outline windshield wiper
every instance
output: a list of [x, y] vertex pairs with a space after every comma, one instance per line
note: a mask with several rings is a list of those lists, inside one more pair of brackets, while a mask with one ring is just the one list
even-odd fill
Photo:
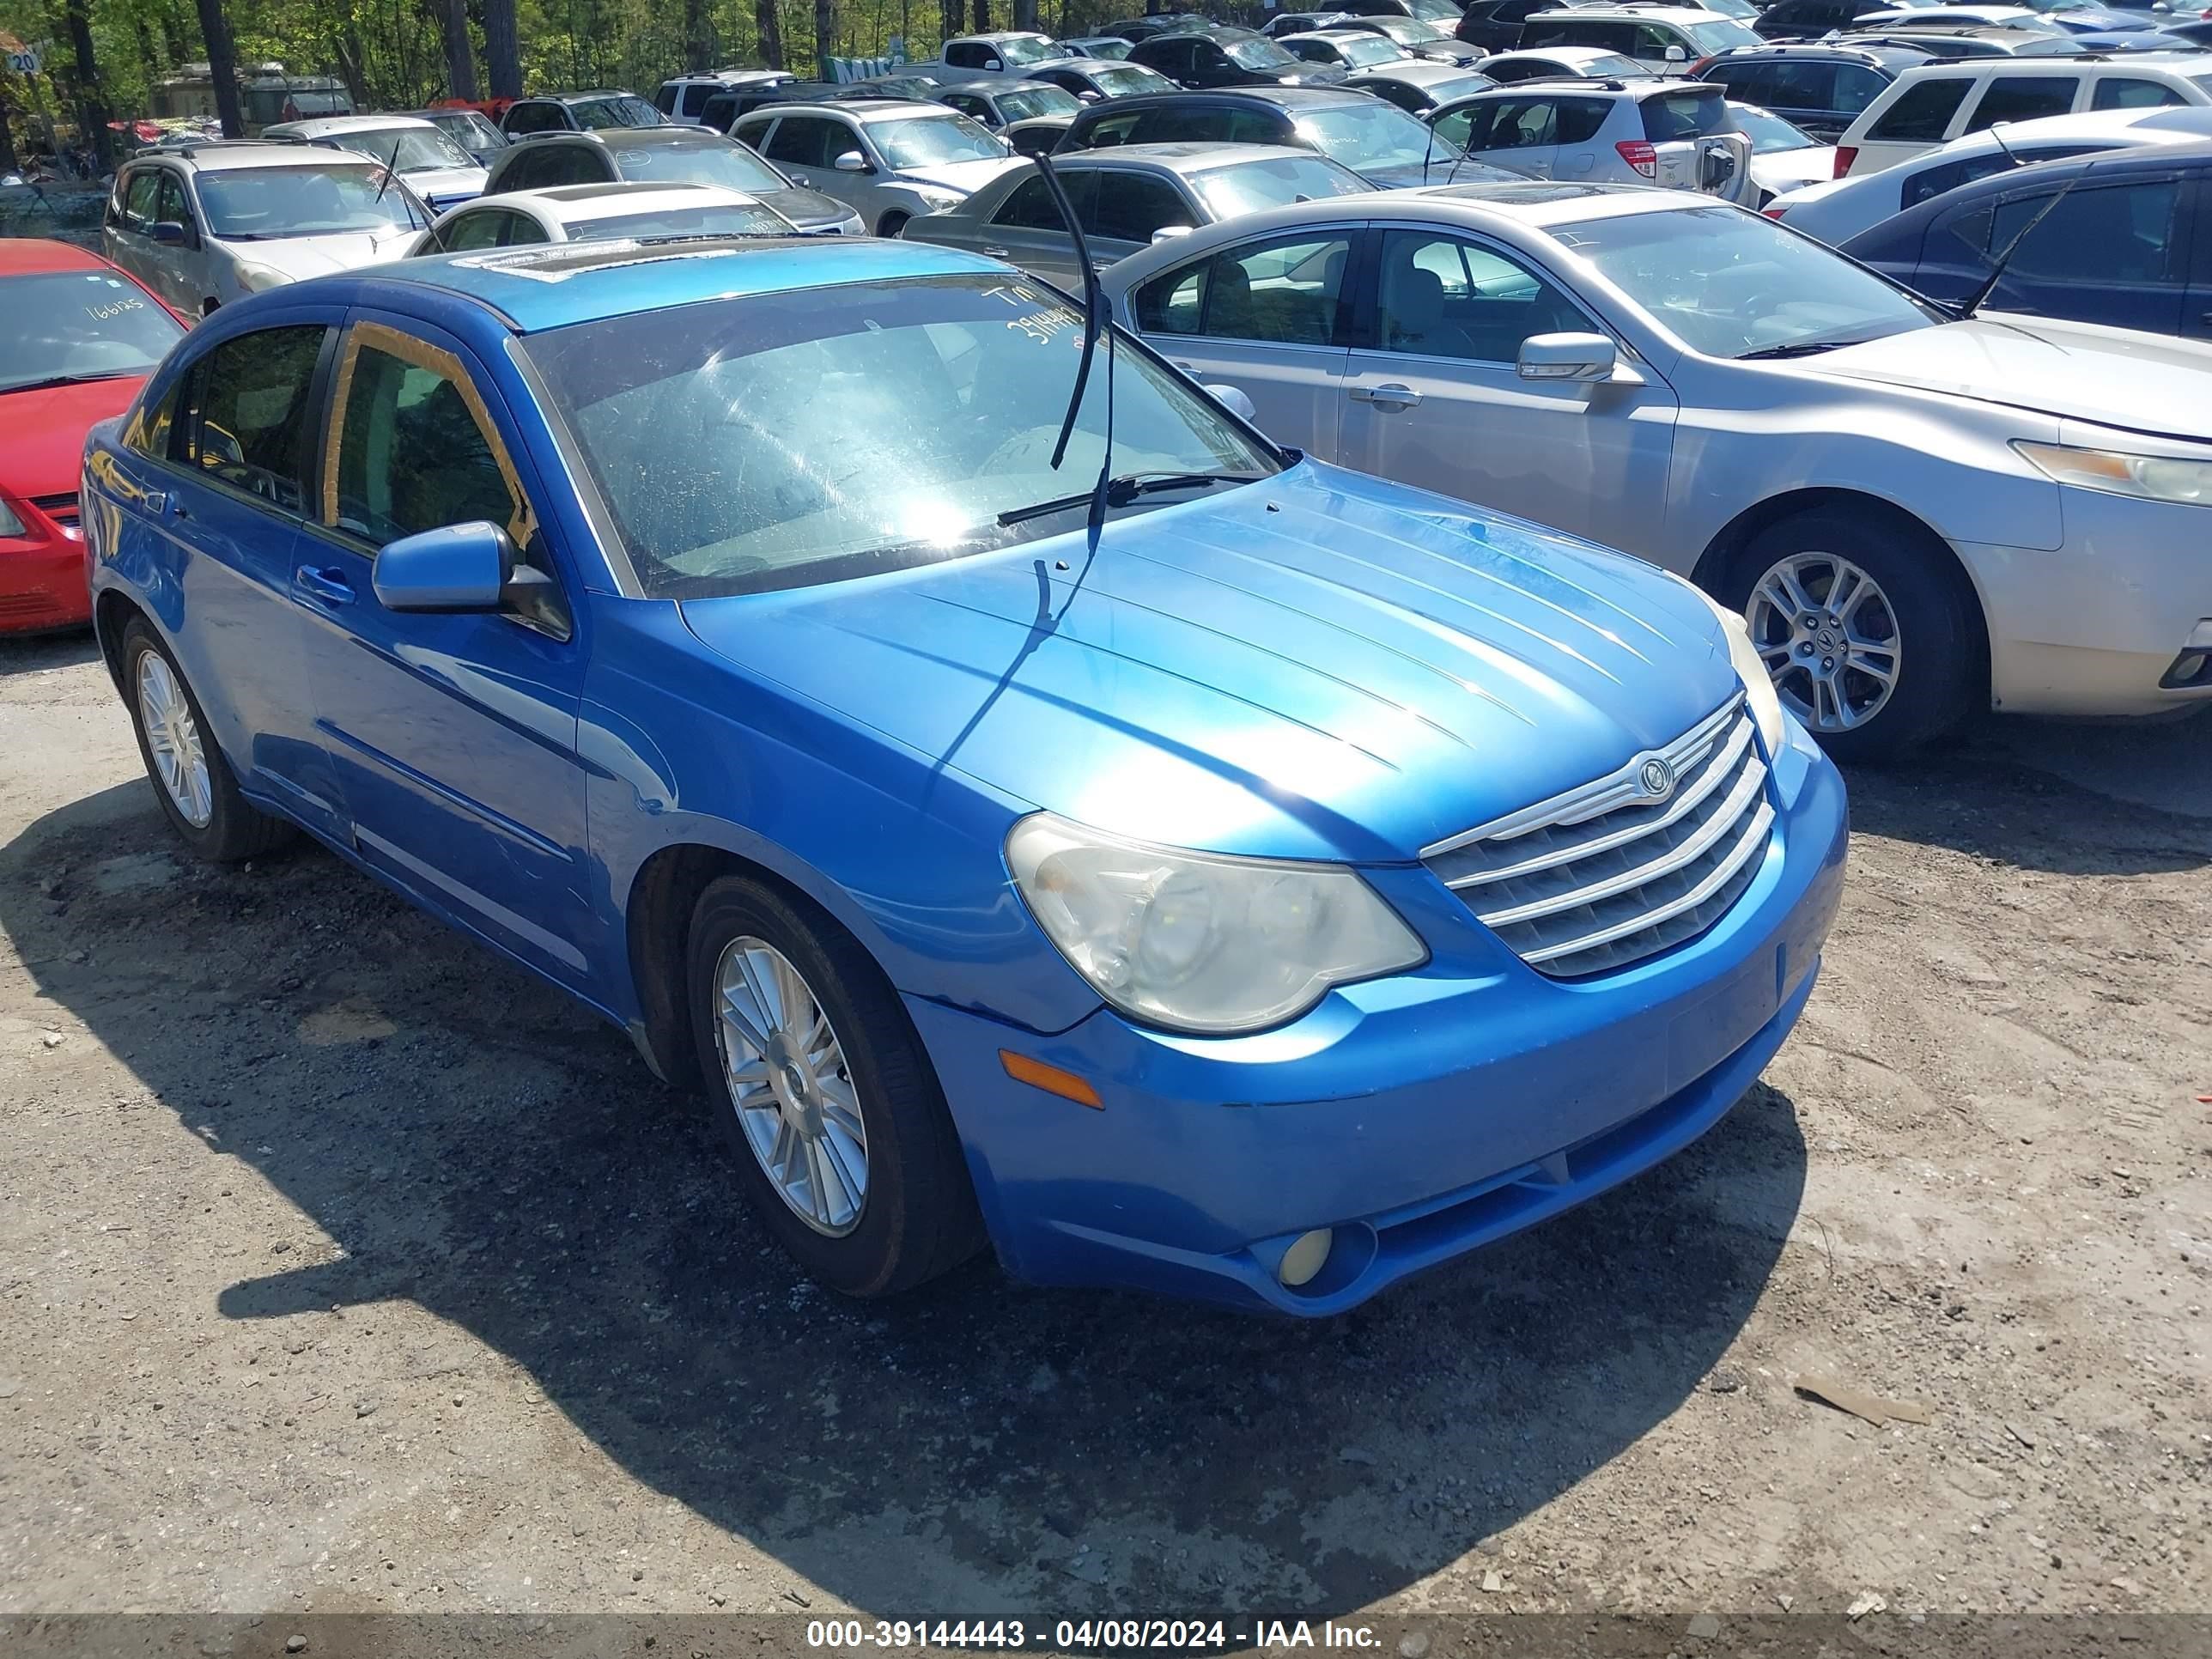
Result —
[[145, 372], [142, 370], [118, 370], [81, 374], [60, 374], [31, 381], [0, 386], [0, 394], [40, 390], [110, 380]]
[[1781, 359], [1814, 355], [1864, 343], [1866, 338], [1852, 338], [1791, 342], [1739, 354], [1735, 361], [1750, 361], [1765, 359]]
[[[1205, 488], [1216, 484], [1240, 484], [1255, 481], [1267, 474], [1246, 471], [1187, 471], [1115, 475], [1106, 481], [1104, 501], [1109, 507], [1125, 507], [1144, 495], [1174, 489]], [[1091, 504], [1094, 491], [1079, 493], [1009, 510], [1000, 514], [996, 522], [1002, 527]]]

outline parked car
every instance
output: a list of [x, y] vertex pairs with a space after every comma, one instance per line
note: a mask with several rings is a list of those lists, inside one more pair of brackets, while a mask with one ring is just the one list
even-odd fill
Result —
[[1059, 86], [1085, 103], [1100, 102], [1116, 98], [1175, 91], [1175, 84], [1157, 72], [1135, 64], [1087, 59], [1071, 59], [1038, 67], [1028, 78]]
[[684, 75], [664, 82], [653, 101], [665, 119], [678, 125], [701, 125], [708, 101], [717, 93], [740, 88], [773, 86], [794, 82], [798, 77], [782, 70], [726, 70]]
[[687, 183], [649, 184], [617, 182], [509, 192], [463, 204], [443, 216], [410, 249], [412, 258], [550, 243], [684, 237], [789, 236], [801, 234], [791, 222], [756, 198], [726, 189]]
[[[834, 1291], [871, 1297], [914, 1286], [988, 1244], [1018, 1279], [1143, 1289], [1324, 1316], [1646, 1170], [1717, 1122], [1783, 1042], [1812, 989], [1846, 859], [1844, 793], [1836, 771], [1778, 708], [1740, 628], [1682, 582], [1563, 536], [1283, 453], [1131, 338], [1095, 369], [1063, 469], [1049, 464], [1078, 365], [1079, 310], [1002, 264], [911, 243], [866, 241], [793, 250], [521, 250], [495, 262], [415, 261], [227, 312], [191, 336], [88, 461], [98, 633], [171, 828], [198, 855], [237, 861], [297, 830], [624, 1029], [659, 1075], [706, 1093], [758, 1224]], [[1084, 526], [1102, 462], [1115, 473], [1095, 553]]]
[[[1750, 25], [1756, 33], [1769, 40], [1790, 41], [1818, 41], [1834, 32], [1853, 29], [1863, 17], [1916, 8], [1915, 0], [1773, 0]], [[1937, 0], [1923, 0], [1931, 7]]]
[[2197, 57], [2145, 55], [2122, 60], [2015, 59], [1934, 64], [1905, 71], [1856, 119], [1839, 140], [1839, 175], [1877, 172], [1928, 152], [1948, 141], [1996, 125], [2081, 111], [2212, 104], [2212, 63]]
[[1817, 182], [1832, 179], [1837, 160], [1835, 147], [1821, 143], [1781, 117], [1752, 105], [1729, 100], [1727, 109], [1736, 127], [1752, 141], [1749, 173], [1758, 194], [1749, 204], [1764, 209], [1777, 197]]
[[1930, 59], [1953, 60], [2054, 54], [2077, 57], [2090, 55], [2090, 49], [2080, 44], [2077, 37], [1989, 26], [1954, 25], [1946, 29], [1897, 27], [1857, 31], [1834, 38], [1837, 44], [1910, 46], [1927, 54]]
[[1832, 143], [1900, 72], [1934, 61], [1935, 55], [1922, 47], [1849, 45], [1837, 42], [1747, 47], [1720, 54], [1696, 71], [1696, 78], [1717, 82], [1726, 88], [1729, 97], [1765, 108], [1823, 142]]
[[88, 429], [126, 410], [149, 373], [184, 336], [184, 325], [151, 290], [89, 251], [49, 239], [0, 238], [0, 309], [10, 324], [0, 335], [0, 635], [78, 627], [91, 620], [79, 518], [79, 469]]
[[1537, 14], [1524, 23], [1519, 45], [1523, 49], [1558, 46], [1593, 47], [1626, 57], [1656, 73], [1686, 75], [1711, 56], [1735, 48], [1759, 45], [1759, 37], [1739, 21], [1692, 8], [1626, 5], [1580, 7]]
[[940, 67], [965, 80], [983, 75], [1021, 74], [1034, 66], [1067, 56], [1063, 46], [1048, 36], [1034, 32], [1006, 32], [957, 37], [946, 41], [938, 60], [910, 66], [916, 71], [928, 72]]
[[1008, 145], [963, 115], [935, 104], [872, 102], [789, 107], [757, 112], [740, 123], [733, 136], [757, 149], [793, 179], [847, 204], [877, 235], [894, 237], [912, 217], [950, 208], [1016, 163]]
[[428, 120], [395, 115], [348, 115], [280, 124], [264, 130], [265, 141], [318, 143], [345, 149], [393, 168], [418, 198], [436, 213], [473, 198], [483, 189], [487, 169]]
[[1054, 83], [996, 76], [941, 88], [935, 99], [1004, 139], [1017, 153], [1030, 155], [1054, 149], [1084, 105], [1074, 94]]
[[1335, 27], [1352, 15], [1340, 9], [1323, 11], [1280, 12], [1272, 15], [1259, 31], [1271, 38], [1279, 40], [1288, 35], [1324, 30]]
[[915, 89], [895, 89], [883, 80], [836, 83], [787, 80], [771, 83], [732, 88], [713, 94], [703, 106], [699, 125], [726, 137], [744, 117], [761, 109], [784, 105], [862, 100], [934, 99], [939, 88], [937, 81], [916, 79], [910, 83]]
[[742, 143], [698, 127], [663, 127], [540, 135], [516, 146], [490, 169], [485, 195], [617, 182], [657, 184], [690, 183], [725, 188], [760, 200], [808, 234], [865, 234], [868, 227], [842, 202], [799, 182]]
[[2212, 143], [2201, 141], [2043, 162], [1961, 185], [1863, 232], [1844, 244], [1844, 252], [1932, 300], [1956, 305], [1988, 290], [1983, 308], [2212, 341], [2212, 239], [2189, 234], [2212, 174]]
[[1388, 39], [1416, 56], [1462, 66], [1472, 64], [1482, 55], [1479, 50], [1456, 40], [1446, 30], [1420, 20], [1386, 14], [1349, 15], [1334, 27], [1340, 29], [1373, 33]]
[[1620, 82], [1524, 82], [1474, 94], [1438, 110], [1431, 125], [1470, 157], [1532, 176], [1565, 181], [1604, 180], [1699, 191], [1731, 201], [1753, 201], [1757, 189], [1750, 171], [1753, 142], [1734, 124], [1723, 88], [1699, 82], [1641, 78]]
[[218, 141], [144, 152], [118, 170], [105, 213], [101, 240], [106, 256], [179, 313], [197, 318], [261, 289], [399, 258], [433, 216], [406, 186], [380, 166], [348, 152], [298, 144]]
[[1094, 35], [1064, 39], [1058, 43], [1066, 55], [1109, 60], [1121, 60], [1127, 58], [1132, 43], [1116, 36]]
[[1447, 33], [1455, 26], [1462, 12], [1455, 0], [1340, 0], [1345, 10], [1352, 15], [1402, 18], [1423, 22]]
[[583, 131], [651, 127], [667, 124], [666, 118], [653, 104], [626, 90], [595, 90], [583, 92], [545, 94], [514, 100], [501, 117], [501, 128], [511, 138], [551, 131]]
[[2183, 106], [2099, 112], [2015, 123], [1952, 141], [1893, 167], [1811, 185], [1777, 198], [1765, 210], [1793, 228], [1838, 247], [1896, 215], [1967, 184], [2021, 167], [2066, 157], [2150, 146], [2184, 146], [2212, 137], [2212, 108]]
[[1379, 65], [1346, 76], [1346, 88], [1364, 92], [1385, 100], [1419, 118], [1425, 118], [1443, 106], [1497, 84], [1491, 77], [1471, 70], [1435, 62], [1411, 60]]
[[1626, 80], [1654, 77], [1653, 73], [1635, 60], [1592, 47], [1556, 47], [1535, 51], [1514, 51], [1483, 58], [1474, 65], [1474, 70], [1501, 84], [1514, 84], [1530, 80], [1562, 79], [1598, 79]]
[[1377, 33], [1355, 30], [1309, 32], [1276, 37], [1279, 45], [1293, 56], [1316, 64], [1332, 66], [1349, 72], [1374, 65], [1412, 60], [1413, 54]]
[[[1271, 437], [1318, 457], [1533, 519], [1649, 557], [1743, 611], [1782, 698], [1839, 756], [1891, 754], [1987, 705], [2021, 713], [2123, 715], [2200, 708], [2211, 696], [2212, 581], [2200, 504], [2212, 490], [2212, 347], [2021, 316], [1963, 321], [1760, 215], [1682, 191], [1534, 184], [1440, 189], [1273, 210], [1141, 252], [1105, 274], [1118, 315], [1200, 380], [1241, 386]], [[1204, 307], [1213, 281], [1271, 292], [1255, 325], [1225, 331]], [[1295, 305], [1329, 313], [1322, 343], [1284, 343], [1277, 318]]]
[[1218, 29], [1204, 33], [1168, 33], [1134, 44], [1128, 61], [1153, 70], [1181, 87], [1197, 90], [1243, 87], [1322, 85], [1342, 80], [1342, 70], [1308, 64], [1267, 37], [1249, 30]]
[[474, 107], [456, 106], [428, 108], [402, 112], [429, 122], [465, 152], [477, 165], [487, 168], [510, 141], [495, 123]]
[[1133, 44], [1164, 33], [1209, 32], [1218, 26], [1211, 19], [1200, 14], [1163, 12], [1108, 23], [1099, 32]]
[[1474, 0], [1465, 9], [1454, 28], [1455, 38], [1484, 53], [1510, 52], [1518, 46], [1522, 24], [1533, 15], [1558, 9], [1558, 0]]
[[[1081, 226], [1092, 262], [1099, 270], [1165, 237], [1183, 234], [1193, 228], [1301, 199], [1320, 200], [1373, 190], [1359, 175], [1309, 150], [1246, 144], [1124, 145], [1060, 157], [1055, 167]], [[1033, 168], [1017, 168], [988, 184], [954, 208], [910, 221], [902, 235], [1010, 261], [1074, 293], [1085, 283], [1069, 233], [1042, 176]]]
[[1347, 88], [1284, 88], [1164, 94], [1088, 107], [1077, 118], [1056, 155], [1127, 143], [1184, 143], [1277, 144], [1319, 151], [1383, 189], [1440, 180], [1455, 170], [1462, 179], [1524, 176], [1465, 160], [1451, 139], [1385, 101]]
[[1854, 27], [1873, 30], [1989, 28], [2051, 33], [2057, 25], [2044, 26], [2033, 11], [2016, 6], [1935, 5], [1896, 7], [1861, 15]]

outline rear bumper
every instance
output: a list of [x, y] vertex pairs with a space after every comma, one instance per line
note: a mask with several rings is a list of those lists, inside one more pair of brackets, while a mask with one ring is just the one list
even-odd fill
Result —
[[[1009, 1272], [1034, 1282], [1126, 1286], [1309, 1316], [1341, 1312], [1401, 1279], [1565, 1210], [1670, 1156], [1723, 1117], [1786, 1037], [1810, 992], [1841, 888], [1847, 831], [1841, 779], [1800, 734], [1774, 769], [1782, 815], [1759, 876], [1728, 918], [1690, 945], [1600, 981], [1551, 981], [1493, 946], [1490, 971], [1470, 975], [1448, 948], [1419, 974], [1343, 988], [1291, 1026], [1248, 1038], [1194, 1039], [1144, 1030], [1105, 1010], [1049, 1038], [915, 998], [908, 1005], [950, 1101], [994, 1243]], [[1079, 1107], [1006, 1077], [1000, 1049], [1033, 1057], [1096, 1082], [1103, 1109]], [[1322, 1226], [1336, 1232], [1328, 1266], [1309, 1285], [1286, 1290], [1275, 1270], [1293, 1239]], [[1413, 882], [1457, 904], [1425, 870], [1370, 876], [1408, 914]]]

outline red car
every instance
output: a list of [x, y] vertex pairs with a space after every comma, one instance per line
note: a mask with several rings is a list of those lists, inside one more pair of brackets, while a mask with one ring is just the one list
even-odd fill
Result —
[[184, 333], [184, 325], [150, 291], [97, 255], [58, 241], [0, 238], [0, 634], [78, 626], [89, 621], [89, 602], [78, 519], [79, 471], [89, 428], [126, 410], [150, 372]]

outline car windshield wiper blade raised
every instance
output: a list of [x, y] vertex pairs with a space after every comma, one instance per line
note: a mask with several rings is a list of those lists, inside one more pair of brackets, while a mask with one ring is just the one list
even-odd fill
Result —
[[[1205, 488], [1216, 484], [1250, 483], [1267, 475], [1249, 471], [1178, 471], [1173, 472], [1121, 474], [1108, 479], [1105, 496], [1109, 506], [1126, 506], [1141, 495], [1173, 489]], [[997, 521], [1002, 527], [1090, 504], [1093, 492], [1087, 491], [1012, 509], [999, 514]]]

